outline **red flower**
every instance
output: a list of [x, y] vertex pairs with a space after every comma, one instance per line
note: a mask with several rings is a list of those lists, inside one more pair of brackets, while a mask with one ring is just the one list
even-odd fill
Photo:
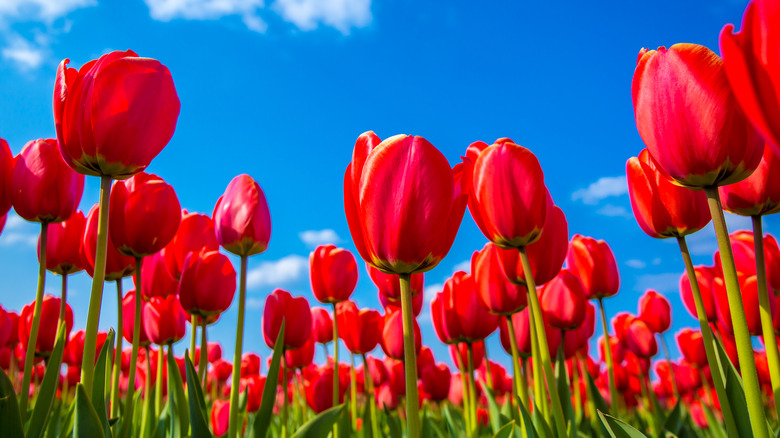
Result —
[[568, 269], [579, 278], [586, 296], [590, 299], [599, 299], [615, 295], [619, 288], [619, 274], [615, 258], [609, 246], [605, 241], [587, 237], [577, 234], [571, 240], [567, 257]]
[[21, 217], [29, 221], [42, 222], [60, 222], [65, 220], [75, 213], [81, 200], [84, 184], [84, 176], [72, 171], [63, 160], [59, 153], [56, 140], [52, 139], [42, 139], [28, 142], [16, 158], [12, 173], [10, 191], [15, 212]]
[[214, 221], [205, 214], [189, 213], [185, 210], [182, 210], [182, 218], [178, 230], [170, 242], [163, 250], [166, 267], [173, 278], [178, 281], [180, 277], [182, 267], [184, 260], [188, 253], [193, 251], [197, 252], [204, 248], [215, 251], [219, 249], [219, 245], [216, 238]]
[[120, 52], [115, 51], [87, 63], [78, 71], [67, 67], [68, 59], [63, 60], [58, 67], [54, 91], [54, 117], [60, 151], [66, 162], [79, 173], [98, 176], [106, 175], [121, 179], [144, 170], [155, 156], [164, 148], [173, 135], [180, 110], [180, 104], [170, 73], [167, 68], [154, 59], [138, 57], [133, 51]]
[[[63, 363], [75, 368], [80, 369], [82, 365], [85, 335], [85, 331], [83, 329], [74, 333], [68, 340], [63, 353]], [[98, 332], [97, 337], [95, 353], [95, 362], [97, 359], [107, 338], [107, 332]]]
[[707, 367], [707, 359], [706, 352], [702, 335], [700, 331], [687, 328], [683, 328], [677, 333], [676, 338], [679, 350], [687, 361], [701, 368]]
[[739, 108], [727, 80], [722, 59], [706, 47], [692, 44], [676, 44], [669, 48], [641, 52], [633, 79], [632, 90], [636, 124], [639, 132], [660, 171], [682, 186], [701, 188], [730, 184], [744, 179], [752, 173], [761, 159], [764, 143]]
[[247, 256], [261, 253], [266, 250], [271, 236], [271, 221], [270, 214], [264, 193], [258, 184], [249, 175], [243, 174], [235, 177], [229, 184], [224, 194], [219, 198], [214, 209], [213, 215], [217, 240], [221, 246], [231, 253], [241, 256]]
[[[47, 231], [46, 268], [51, 271], [60, 275], [66, 275], [78, 272], [85, 269], [88, 264], [82, 242], [86, 225], [86, 219], [82, 211], [76, 211], [70, 218], [62, 222], [49, 225]], [[38, 246], [38, 253], [40, 258], [40, 236]]]
[[434, 320], [438, 319], [444, 323], [439, 326], [434, 322], [435, 328], [445, 331], [439, 335], [442, 340], [446, 338], [456, 342], [466, 341], [471, 342], [486, 339], [497, 327], [499, 317], [487, 311], [480, 303], [475, 290], [475, 283], [472, 276], [462, 271], [458, 271], [445, 282], [444, 289], [436, 297], [440, 299], [435, 306], [432, 302], [432, 311]]
[[262, 321], [264, 340], [269, 347], [273, 348], [279, 333], [283, 319], [285, 320], [284, 347], [288, 349], [296, 349], [302, 347], [310, 337], [312, 325], [311, 320], [311, 313], [308, 301], [303, 297], [292, 297], [289, 292], [277, 288], [266, 299]]
[[[41, 314], [38, 333], [35, 348], [36, 355], [48, 357], [54, 348], [56, 338], [60, 304], [60, 299], [46, 294], [41, 304]], [[32, 324], [35, 302], [25, 305], [18, 320], [18, 332], [22, 347], [27, 351]], [[73, 314], [70, 305], [66, 304], [65, 318], [66, 328], [66, 340], [73, 325]]]
[[572, 330], [568, 330], [563, 337], [564, 347], [564, 354], [567, 359], [575, 355], [577, 351], [587, 347], [591, 337], [593, 336], [595, 329], [595, 308], [592, 303], [586, 302], [585, 307], [585, 317], [583, 321], [579, 326]]
[[[327, 367], [319, 370], [308, 380], [304, 382], [306, 400], [309, 406], [316, 414], [333, 407], [333, 368]], [[339, 390], [338, 399], [339, 403], [343, 402], [345, 392], [347, 388], [346, 382], [341, 382], [338, 386]]]
[[[382, 329], [382, 335], [380, 341], [381, 346], [386, 355], [397, 360], [403, 360], [404, 356], [403, 329], [403, 322], [402, 313], [399, 309], [398, 311], [389, 311], [385, 314]], [[415, 355], [418, 355], [421, 347], [421, 333], [418, 325], [416, 319], [413, 319], [413, 326], [415, 345]]]
[[355, 303], [350, 301], [346, 301], [337, 305], [337, 321], [340, 337], [344, 342], [349, 350], [354, 354], [364, 354], [373, 350], [379, 342], [381, 338], [383, 326], [383, 318], [376, 310], [368, 309], [358, 309]]
[[770, 147], [765, 147], [762, 159], [754, 173], [740, 182], [724, 186], [719, 188], [723, 209], [732, 213], [747, 216], [767, 215], [780, 212], [780, 159], [777, 155], [778, 151]]
[[313, 294], [321, 303], [338, 303], [349, 299], [354, 290], [357, 283], [357, 264], [352, 253], [345, 249], [330, 245], [319, 245], [310, 255], [310, 277]]
[[429, 366], [422, 370], [421, 377], [423, 390], [429, 396], [431, 400], [439, 402], [447, 398], [450, 389], [451, 373], [449, 368], [446, 364], [442, 363], [437, 365]]
[[[694, 269], [702, 299], [706, 317], [709, 322], [713, 322], [717, 321], [717, 313], [712, 283], [714, 279], [718, 274], [719, 269], [702, 265], [694, 266]], [[680, 280], [680, 292], [683, 303], [690, 314], [696, 318], [697, 313], [690, 282], [687, 273], [682, 273]]]
[[227, 434], [229, 425], [229, 416], [230, 404], [229, 400], [224, 400], [216, 399], [213, 403], [210, 417], [212, 430], [216, 437], [221, 437]]
[[205, 317], [221, 314], [231, 305], [236, 289], [236, 273], [228, 257], [216, 251], [209, 251], [204, 249], [199, 252], [190, 252], [185, 258], [178, 287], [178, 293], [183, 309], [190, 314]]
[[329, 313], [326, 309], [319, 307], [311, 307], [312, 329], [312, 339], [317, 343], [326, 344], [333, 341], [333, 327], [332, 320]]
[[255, 353], [249, 353], [244, 353], [241, 358], [240, 367], [240, 377], [247, 377], [260, 374], [261, 360], [260, 356]]
[[314, 343], [310, 337], [302, 347], [285, 351], [285, 358], [288, 369], [301, 369], [311, 364], [314, 357]]
[[[0, 212], [4, 217], [12, 205], [12, 200], [11, 196], [12, 190], [12, 174], [14, 166], [14, 158], [8, 144], [4, 139], [0, 138]], [[0, 230], [3, 228], [0, 225]]]
[[539, 299], [545, 322], [554, 328], [561, 330], [570, 330], [579, 326], [584, 320], [587, 301], [579, 280], [568, 270], [562, 270], [555, 278], [545, 285], [541, 291]]
[[[527, 308], [511, 316], [512, 325], [515, 332], [519, 352], [522, 357], [529, 357], [531, 354], [531, 336], [528, 312]], [[549, 324], [545, 324], [545, 329], [550, 356], [556, 356], [561, 340], [561, 331], [557, 329], [552, 328]], [[500, 339], [502, 346], [507, 353], [511, 355], [511, 346], [509, 333], [505, 318], [501, 318], [499, 325], [500, 333]]]
[[[135, 320], [135, 290], [131, 290], [124, 296], [122, 305], [123, 313], [123, 335], [126, 340], [131, 343], [133, 342], [133, 335]], [[140, 315], [141, 319], [141, 327], [139, 339], [139, 346], [147, 346], [151, 343], [148, 337], [144, 328], [144, 321], [143, 302], [142, 304], [142, 310]]]
[[654, 333], [651, 329], [642, 319], [634, 318], [630, 323], [627, 328], [625, 336], [628, 349], [640, 358], [649, 358], [657, 354], [658, 348]]
[[143, 327], [150, 341], [157, 345], [169, 345], [178, 341], [183, 338], [185, 334], [187, 317], [182, 308], [177, 295], [170, 295], [166, 297], [152, 297], [149, 302], [143, 304]]
[[[141, 269], [141, 293], [146, 300], [154, 296], [163, 297], [173, 294], [176, 294], [179, 286], [178, 282], [169, 273], [166, 266], [163, 252], [162, 251], [150, 256], [144, 258]], [[134, 283], [137, 278], [133, 277]]]
[[394, 136], [380, 143], [379, 139], [372, 131], [359, 136], [354, 149], [352, 160], [345, 173], [344, 188], [345, 210], [350, 231], [357, 249], [365, 261], [388, 273], [398, 274], [424, 272], [433, 268], [446, 256], [453, 242], [466, 208], [467, 196], [461, 189], [461, 166], [451, 169], [446, 159], [433, 145], [423, 138], [403, 135]]
[[663, 333], [671, 326], [671, 307], [669, 302], [664, 296], [653, 290], [648, 290], [639, 300], [639, 318], [643, 320], [654, 333]]
[[2, 305], [0, 305], [0, 349], [6, 346], [10, 346], [11, 336], [19, 329], [14, 327], [15, 324], [18, 324], [18, 318], [13, 318], [9, 312], [2, 308]]
[[501, 252], [519, 254], [517, 250], [502, 250], [494, 244], [489, 242], [481, 250], [474, 253], [471, 260], [471, 270], [475, 285], [476, 293], [481, 305], [490, 312], [496, 314], [510, 315], [527, 307], [527, 291], [526, 287], [512, 283], [501, 268]]
[[109, 231], [113, 243], [120, 252], [128, 256], [143, 257], [156, 253], [169, 243], [175, 234], [181, 221], [181, 212], [178, 198], [173, 188], [158, 176], [141, 172], [124, 181], [117, 181], [111, 190], [109, 213]]
[[[453, 363], [457, 365], [459, 360], [463, 366], [465, 371], [468, 366], [468, 344], [464, 342], [461, 342], [456, 344], [450, 345], [449, 350]], [[485, 350], [484, 341], [480, 341], [471, 343], [473, 364], [475, 369], [479, 368], [483, 362], [485, 355]]]
[[[123, 255], [116, 249], [109, 234], [107, 238], [106, 254], [105, 281], [114, 281], [133, 274], [135, 267], [135, 258]], [[89, 275], [93, 276], [96, 255], [99, 207], [96, 203], [91, 209], [87, 217], [84, 234], [83, 243], [84, 254], [88, 264], [85, 268]]]
[[[760, 315], [758, 283], [755, 275], [748, 276], [740, 274], [739, 279], [741, 296], [748, 327], [750, 334], [754, 336], [761, 336], [762, 330]], [[715, 278], [713, 283], [717, 306], [718, 320], [726, 330], [733, 333], [733, 329], [729, 303], [725, 283], [722, 278]], [[774, 313], [774, 300], [769, 299], [771, 313]]]
[[[401, 310], [401, 300], [392, 300], [379, 291], [377, 296], [382, 307], [385, 311], [396, 310]], [[424, 298], [423, 294], [417, 294], [412, 297], [412, 312], [415, 317], [419, 316], [423, 306]], [[415, 276], [425, 274], [413, 274], [412, 279]], [[399, 276], [394, 275], [397, 281]], [[412, 284], [414, 285], [414, 280]]]
[[[380, 298], [384, 297], [391, 302], [398, 302], [397, 307], [400, 307], [401, 294], [400, 293], [400, 281], [398, 276], [394, 274], [387, 274], [374, 267], [366, 262], [366, 268], [370, 277], [379, 290]], [[419, 295], [424, 289], [424, 273], [411, 274], [411, 290], [413, 298]]]

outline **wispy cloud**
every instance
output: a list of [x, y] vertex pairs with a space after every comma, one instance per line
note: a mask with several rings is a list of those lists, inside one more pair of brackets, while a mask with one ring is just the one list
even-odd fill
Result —
[[307, 31], [316, 29], [320, 24], [337, 29], [343, 34], [349, 34], [351, 29], [364, 27], [370, 24], [372, 20], [372, 15], [370, 10], [371, 0], [276, 0], [271, 6], [284, 20], [292, 23], [301, 30]]
[[312, 248], [324, 244], [336, 244], [342, 241], [334, 229], [325, 229], [323, 230], [308, 230], [299, 233], [299, 237], [303, 243]]
[[607, 198], [619, 196], [626, 194], [628, 190], [626, 176], [617, 176], [615, 177], [602, 177], [595, 182], [591, 184], [586, 188], [579, 189], [573, 192], [571, 198], [574, 201], [580, 201], [587, 205], [596, 205], [601, 201]]
[[457, 272], [458, 271], [463, 271], [469, 273], [471, 270], [471, 260], [469, 259], [470, 260], [465, 260], [460, 262], [453, 267], [453, 273]]
[[247, 287], [252, 289], [264, 286], [281, 286], [295, 282], [301, 279], [308, 271], [308, 258], [296, 254], [292, 254], [275, 261], [264, 261], [257, 267], [250, 270], [247, 275]]
[[[704, 256], [713, 254], [718, 248], [716, 237], [713, 224], [711, 222], [705, 227], [699, 231], [686, 237], [690, 252], [694, 255]], [[725, 215], [728, 229], [730, 233], [739, 230], [752, 230], [752, 225], [751, 218], [727, 213]]]
[[26, 247], [33, 247], [37, 246], [38, 238], [37, 234], [32, 234], [17, 232], [4, 232], [0, 237], [0, 246], [17, 246], [22, 245]]
[[624, 217], [631, 218], [631, 215], [626, 208], [622, 206], [618, 206], [611, 204], [607, 204], [597, 210], [596, 209], [596, 213], [603, 216], [614, 217]]
[[647, 265], [644, 261], [637, 259], [628, 259], [630, 260], [626, 260], [625, 265], [635, 269], [644, 269]]
[[174, 19], [197, 20], [216, 20], [223, 17], [234, 16], [240, 16], [247, 28], [255, 32], [264, 33], [267, 28], [266, 22], [260, 17], [259, 12], [264, 6], [263, 0], [144, 0], [149, 9], [151, 17], [156, 20], [166, 22]]
[[423, 292], [424, 296], [424, 303], [429, 304], [437, 293], [443, 290], [443, 283], [436, 283], [434, 284], [428, 285], [425, 287]]
[[647, 274], [637, 276], [634, 285], [634, 291], [639, 292], [643, 292], [648, 289], [652, 289], [662, 293], [671, 293], [677, 291], [679, 286], [679, 281], [681, 276], [681, 272], [675, 272], [671, 273]]

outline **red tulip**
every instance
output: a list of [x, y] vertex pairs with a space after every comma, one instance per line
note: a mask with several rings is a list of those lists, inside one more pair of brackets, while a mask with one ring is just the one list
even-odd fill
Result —
[[12, 173], [10, 191], [14, 209], [19, 216], [29, 221], [50, 223], [64, 221], [76, 212], [81, 199], [84, 185], [84, 176], [72, 171], [63, 160], [57, 148], [57, 141], [53, 139], [41, 139], [28, 142], [16, 158]]
[[[327, 367], [320, 370], [313, 376], [311, 380], [305, 382], [304, 385], [307, 402], [309, 406], [315, 413], [319, 413], [333, 406], [333, 380], [334, 376], [332, 368]], [[339, 391], [338, 398], [340, 404], [344, 399], [344, 395], [347, 388], [346, 384], [338, 384]]]
[[637, 317], [627, 312], [618, 312], [611, 320], [613, 327], [615, 335], [620, 341], [621, 345], [625, 348], [628, 348], [627, 343], [627, 335], [628, 328], [632, 322]]
[[321, 303], [337, 303], [348, 300], [354, 290], [357, 283], [357, 264], [352, 253], [345, 249], [330, 244], [318, 246], [310, 255], [310, 277], [313, 294]]
[[[177, 293], [179, 286], [178, 282], [171, 276], [166, 267], [163, 251], [144, 258], [141, 269], [141, 285], [140, 289], [145, 301], [155, 296], [162, 297]], [[134, 283], [137, 277], [133, 277]]]
[[428, 366], [432, 366], [435, 365], [435, 359], [432, 350], [427, 346], [422, 345], [420, 349], [416, 362], [417, 368], [417, 375], [421, 377], [422, 370]]
[[160, 152], [172, 137], [179, 114], [180, 104], [170, 73], [167, 68], [154, 59], [141, 58], [131, 51], [121, 52], [115, 51], [87, 63], [79, 71], [67, 67], [68, 59], [63, 60], [58, 67], [54, 91], [54, 117], [60, 151], [66, 162], [79, 173], [98, 176], [106, 175], [121, 179], [144, 170], [155, 156]]
[[[499, 317], [487, 311], [479, 302], [475, 288], [475, 283], [472, 276], [462, 271], [458, 271], [445, 282], [444, 289], [437, 296], [441, 301], [441, 307], [437, 310], [439, 306], [432, 303], [432, 313], [441, 313], [438, 317], [445, 322], [441, 327], [446, 333], [446, 337], [457, 342], [464, 341], [472, 342], [482, 340], [491, 334], [497, 327]], [[437, 316], [433, 315], [435, 321]]]
[[643, 320], [654, 333], [663, 333], [671, 326], [671, 307], [668, 300], [664, 296], [653, 290], [648, 290], [639, 300], [639, 318]]
[[260, 373], [261, 363], [261, 359], [259, 355], [249, 352], [251, 353], [244, 353], [241, 358], [240, 367], [240, 377], [248, 377], [253, 375], [257, 375]]
[[[384, 320], [382, 328], [382, 335], [380, 341], [381, 346], [386, 355], [397, 360], [403, 360], [404, 356], [403, 333], [402, 323], [403, 324], [401, 311], [390, 311], [384, 316]], [[421, 346], [421, 332], [416, 320], [417, 319], [413, 319], [413, 325], [415, 345], [415, 354], [419, 354]]]
[[355, 303], [350, 301], [346, 301], [337, 305], [337, 321], [339, 334], [349, 350], [354, 354], [365, 354], [373, 350], [380, 341], [382, 334], [384, 321], [381, 315], [376, 310], [368, 309], [358, 309]]
[[[117, 251], [109, 235], [107, 239], [106, 254], [105, 281], [114, 281], [133, 274], [135, 267], [135, 258], [123, 255]], [[96, 254], [99, 208], [96, 203], [90, 210], [86, 222], [83, 241], [83, 246], [85, 257], [88, 263], [86, 270], [89, 275], [93, 277]]]
[[[123, 335], [126, 340], [131, 343], [133, 342], [133, 335], [135, 319], [135, 290], [131, 290], [123, 297]], [[141, 327], [139, 341], [139, 346], [147, 346], [151, 343], [148, 337], [144, 328], [144, 316], [143, 307], [140, 315], [141, 319]]]
[[[60, 299], [49, 295], [45, 295], [41, 304], [41, 316], [35, 348], [36, 355], [47, 357], [51, 354], [56, 340], [60, 303]], [[18, 332], [22, 347], [27, 350], [32, 325], [34, 306], [34, 302], [24, 307], [18, 320]], [[65, 335], [67, 339], [73, 325], [73, 313], [69, 304], [66, 304], [65, 318], [66, 330]]]
[[[83, 329], [72, 334], [68, 340], [64, 350], [62, 359], [63, 363], [75, 368], [80, 369], [82, 365], [85, 335], [85, 331]], [[107, 338], [107, 332], [98, 332], [97, 337], [95, 353], [95, 361], [97, 361], [99, 355]]]
[[199, 252], [190, 252], [185, 258], [178, 287], [178, 293], [183, 309], [190, 314], [205, 317], [221, 314], [231, 305], [236, 289], [236, 273], [228, 257], [216, 251], [208, 251], [204, 249]]
[[734, 184], [719, 187], [723, 209], [732, 213], [747, 216], [755, 216], [772, 214], [780, 212], [780, 157], [776, 154], [780, 152], [780, 148], [765, 147], [762, 159], [754, 173], [744, 180]]
[[285, 356], [286, 364], [289, 369], [301, 369], [311, 364], [314, 357], [314, 343], [310, 337], [301, 348], [290, 350], [285, 350]]
[[449, 393], [450, 388], [451, 374], [449, 367], [443, 363], [433, 366], [429, 366], [422, 370], [421, 376], [423, 389], [431, 400], [439, 402], [446, 399]]
[[543, 287], [539, 299], [545, 322], [554, 328], [561, 330], [570, 330], [576, 328], [584, 321], [585, 313], [586, 298], [579, 280], [569, 270], [562, 270], [557, 276]]
[[18, 332], [19, 324], [18, 325], [19, 318], [19, 314], [12, 311], [8, 311], [7, 314], [8, 319], [11, 321], [11, 327], [6, 344], [7, 345], [12, 347], [16, 345], [20, 342], [19, 331]]
[[[695, 274], [702, 298], [707, 320], [714, 323], [717, 319], [717, 313], [712, 282], [717, 275], [715, 267], [709, 267], [700, 265], [694, 267]], [[697, 313], [690, 283], [687, 274], [683, 273], [680, 279], [680, 292], [682, 300], [687, 310], [692, 316], [697, 317]]]
[[0, 306], [0, 348], [2, 348], [9, 344], [9, 341], [14, 330], [13, 324], [18, 324], [18, 319], [13, 319], [7, 311]]
[[640, 358], [649, 358], [657, 354], [658, 348], [654, 333], [648, 325], [641, 319], [635, 317], [627, 327], [626, 338], [628, 349]]
[[173, 278], [178, 281], [180, 277], [182, 266], [188, 253], [194, 251], [196, 252], [204, 249], [216, 251], [220, 248], [216, 238], [214, 221], [205, 214], [189, 213], [185, 210], [182, 210], [182, 217], [178, 230], [170, 242], [163, 250], [166, 267]]
[[232, 372], [232, 364], [222, 359], [216, 359], [212, 364], [212, 376], [216, 380], [223, 383], [231, 376]]
[[229, 400], [224, 400], [216, 399], [213, 403], [210, 417], [212, 430], [216, 437], [221, 437], [227, 434], [229, 423], [229, 416], [230, 404]]
[[[618, 364], [622, 362], [626, 355], [626, 348], [624, 344], [627, 340], [628, 327], [626, 327], [626, 333], [622, 337], [616, 336], [610, 336], [610, 349], [613, 359], [613, 364]], [[605, 339], [602, 335], [598, 340], [599, 358], [600, 362], [606, 362], [605, 349]], [[633, 320], [629, 321], [633, 323]]]
[[326, 344], [333, 341], [333, 327], [332, 320], [329, 313], [326, 309], [319, 307], [311, 307], [312, 331], [312, 339], [317, 343]]
[[[756, 275], [756, 259], [753, 232], [745, 230], [739, 230], [730, 234], [730, 241], [737, 272], [746, 275]], [[774, 237], [768, 234], [763, 237], [765, 262], [768, 279], [774, 289], [780, 282], [780, 274], [778, 274], [777, 269], [780, 264], [780, 249]], [[721, 272], [721, 263], [719, 251], [715, 251], [714, 259], [718, 272]]]
[[311, 313], [308, 301], [303, 297], [293, 298], [290, 293], [281, 289], [275, 289], [266, 299], [262, 321], [264, 340], [269, 347], [273, 348], [284, 318], [285, 321], [285, 329], [283, 345], [287, 349], [296, 349], [302, 347], [310, 337], [312, 325], [311, 320]]
[[372, 131], [359, 136], [354, 149], [352, 160], [345, 172], [344, 188], [345, 210], [350, 231], [359, 253], [366, 262], [388, 273], [400, 274], [424, 272], [433, 268], [446, 256], [453, 242], [466, 208], [467, 194], [461, 190], [461, 166], [451, 169], [446, 159], [433, 145], [423, 138], [401, 135], [391, 137], [380, 143], [379, 139]]
[[739, 108], [727, 80], [722, 59], [706, 47], [692, 44], [676, 44], [668, 49], [661, 47], [656, 51], [642, 50], [633, 78], [632, 91], [637, 128], [659, 170], [680, 185], [695, 188], [705, 188], [735, 183], [748, 177], [758, 165], [765, 145]]
[[[465, 370], [468, 368], [468, 345], [465, 341], [460, 343], [454, 344], [449, 346], [450, 355], [453, 361], [457, 366], [459, 359]], [[483, 362], [485, 355], [484, 341], [480, 341], [471, 343], [472, 353], [472, 358], [474, 369], [479, 368]]]
[[219, 198], [214, 209], [213, 215], [217, 240], [221, 246], [231, 253], [241, 256], [247, 256], [261, 253], [266, 250], [271, 236], [271, 221], [270, 214], [264, 193], [257, 182], [246, 174], [236, 176], [229, 184], [224, 194]]
[[7, 218], [7, 214], [2, 214], [4, 215], [0, 215], [0, 231], [1, 233], [5, 225]]
[[376, 398], [377, 396], [377, 404], [381, 409], [385, 409], [389, 411], [395, 410], [399, 404], [399, 398], [389, 383], [385, 383], [378, 388]]
[[[384, 273], [366, 262], [366, 268], [370, 277], [379, 290], [380, 298], [385, 297], [389, 302], [398, 303], [397, 307], [400, 307], [401, 294], [400, 291], [400, 281], [398, 275]], [[413, 298], [421, 294], [424, 288], [424, 273], [411, 274], [411, 290]]]
[[[382, 308], [388, 311], [388, 309], [395, 310], [401, 310], [401, 300], [392, 300], [385, 295], [380, 290], [378, 293], [378, 298]], [[412, 312], [415, 317], [419, 316], [423, 306], [424, 298], [423, 294], [417, 294], [412, 296]], [[425, 274], [413, 274], [412, 278], [419, 275], [421, 276]], [[398, 275], [393, 275], [396, 277], [396, 281], [398, 281]], [[412, 283], [414, 285], [414, 279]]]
[[501, 248], [517, 248], [526, 246], [539, 239], [544, 226], [547, 212], [547, 193], [544, 183], [544, 176], [537, 158], [530, 150], [514, 143], [510, 138], [500, 138], [491, 147], [482, 142], [471, 143], [466, 152], [465, 184], [469, 193], [469, 209], [476, 223], [486, 237]]
[[686, 360], [700, 368], [706, 367], [707, 363], [707, 359], [706, 352], [702, 335], [700, 331], [687, 328], [684, 328], [679, 331], [676, 336], [678, 347]]
[[157, 345], [169, 345], [178, 341], [183, 338], [185, 334], [187, 317], [182, 308], [179, 299], [177, 295], [171, 295], [163, 298], [159, 297], [152, 297], [149, 302], [143, 304], [143, 327], [150, 341]]
[[109, 213], [109, 233], [116, 248], [123, 254], [137, 258], [151, 255], [159, 251], [168, 244], [176, 233], [181, 220], [180, 205], [174, 189], [161, 178], [155, 175], [141, 172], [125, 180], [116, 182], [111, 191]]
[[775, 1], [757, 0], [748, 4], [743, 16], [741, 32], [735, 33], [733, 24], [727, 24], [722, 30], [720, 36], [720, 47], [723, 55], [726, 73], [737, 101], [749, 120], [764, 136], [776, 151], [780, 151], [780, 94], [780, 80], [777, 75], [780, 71], [780, 60], [775, 55], [779, 50], [776, 24], [780, 16], [780, 9]]
[[566, 358], [570, 358], [583, 348], [587, 348], [589, 342], [595, 331], [595, 308], [592, 303], [586, 302], [585, 307], [585, 317], [580, 325], [574, 329], [566, 331], [561, 342], [564, 342], [564, 354]]
[[572, 237], [567, 256], [568, 269], [578, 278], [588, 299], [599, 299], [615, 295], [618, 291], [620, 283], [616, 260], [609, 246], [605, 241], [583, 236], [578, 234]]
[[[511, 318], [513, 328], [515, 332], [519, 354], [523, 357], [529, 357], [531, 354], [531, 337], [528, 310], [527, 308], [522, 311], [514, 314]], [[561, 334], [560, 330], [552, 328], [549, 324], [545, 324], [545, 329], [549, 351], [550, 355], [554, 357], [557, 353], [561, 340]], [[511, 355], [511, 349], [510, 338], [505, 318], [501, 318], [499, 326], [500, 332], [500, 339], [502, 346], [507, 353]]]
[[[46, 268], [50, 271], [60, 275], [66, 275], [78, 272], [85, 269], [88, 264], [82, 242], [86, 225], [86, 219], [82, 211], [76, 211], [70, 218], [62, 222], [49, 225], [47, 232], [46, 259]], [[40, 236], [37, 247], [40, 258]]]
[[695, 191], [676, 185], [660, 172], [647, 149], [643, 149], [637, 157], [630, 158], [626, 165], [626, 170], [630, 199], [635, 218], [644, 232], [655, 238], [681, 237], [696, 232], [708, 224], [711, 219], [707, 202], [706, 195], [701, 191]]
[[389, 379], [388, 371], [383, 361], [374, 357], [369, 355], [367, 356], [368, 368], [369, 375], [372, 379], [374, 387], [378, 387]]
[[448, 399], [453, 405], [457, 405], [459, 406], [463, 405], [464, 395], [463, 381], [460, 373], [456, 373], [451, 376], [450, 388], [448, 395]]
[[247, 412], [252, 413], [257, 412], [261, 405], [263, 392], [266, 378], [258, 375], [254, 375], [246, 378], [241, 378], [240, 383], [240, 392], [246, 394], [247, 404]]
[[[0, 138], [0, 214], [4, 216], [8, 212], [12, 205], [12, 200], [11, 196], [12, 188], [12, 174], [14, 166], [14, 158], [8, 144], [4, 139]], [[3, 228], [0, 225], [0, 230]]]
[[[741, 296], [743, 304], [749, 332], [754, 336], [760, 336], [762, 333], [758, 292], [758, 283], [755, 275], [749, 276], [739, 275]], [[721, 278], [714, 279], [714, 288], [717, 304], [718, 320], [727, 330], [733, 333], [732, 321], [725, 283]], [[769, 300], [771, 312], [774, 313], [774, 300]]]
[[501, 267], [502, 252], [511, 253], [519, 255], [517, 250], [503, 250], [492, 243], [487, 243], [482, 250], [474, 253], [471, 260], [471, 270], [476, 292], [481, 305], [491, 313], [502, 315], [510, 315], [527, 307], [527, 290], [525, 286], [514, 284], [508, 279]]

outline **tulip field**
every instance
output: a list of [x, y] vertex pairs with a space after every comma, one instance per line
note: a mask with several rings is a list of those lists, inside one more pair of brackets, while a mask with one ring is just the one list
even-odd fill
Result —
[[[663, 294], [648, 289], [632, 309], [622, 309], [609, 320], [606, 309], [620, 289], [619, 265], [608, 241], [579, 234], [553, 199], [534, 150], [502, 137], [490, 143], [464, 138], [462, 157], [447, 157], [423, 136], [359, 134], [355, 143], [330, 152], [343, 157], [343, 211], [356, 253], [334, 244], [319, 245], [309, 254], [308, 273], [314, 302], [280, 288], [262, 297], [262, 322], [246, 318], [248, 261], [266, 251], [272, 238], [271, 210], [261, 187], [263, 175], [235, 175], [208, 215], [184, 210], [171, 183], [144, 170], [173, 138], [182, 105], [166, 61], [143, 57], [131, 50], [113, 51], [75, 68], [63, 59], [52, 78], [54, 138], [31, 140], [14, 157], [6, 140], [0, 139], [0, 233], [11, 209], [23, 220], [39, 224], [37, 292], [19, 313], [0, 306], [0, 436], [4, 438], [358, 437], [463, 438], [780, 437], [780, 247], [775, 237], [764, 232], [763, 216], [780, 212], [780, 4], [772, 0], [753, 0], [746, 8], [740, 30], [726, 24], [719, 37], [721, 56], [703, 45], [684, 43], [639, 52], [630, 88], [637, 131], [646, 148], [626, 157], [625, 175], [634, 219], [644, 233], [629, 237], [639, 247], [651, 239], [670, 239], [669, 258], [679, 257], [681, 303], [699, 325], [671, 332], [672, 304]], [[467, 211], [485, 238], [465, 269], [455, 271], [428, 302], [424, 298], [425, 273], [436, 267], [450, 251]], [[718, 241], [712, 265], [693, 265], [687, 237], [711, 224]], [[88, 306], [70, 306], [68, 277], [83, 270], [91, 277]], [[360, 275], [371, 279], [379, 293], [380, 308], [359, 308], [353, 296]], [[238, 313], [235, 336], [215, 343], [209, 328], [232, 306]], [[106, 295], [117, 294], [117, 318], [106, 332], [98, 329]], [[99, 193], [87, 215], [78, 209], [88, 177], [99, 179]], [[752, 229], [728, 229], [723, 211], [750, 218]], [[273, 353], [268, 358], [247, 350], [247, 340], [260, 336]], [[430, 348], [438, 342], [447, 345], [454, 367]], [[488, 350], [485, 339], [497, 332], [503, 351]], [[422, 324], [432, 325], [437, 339], [421, 337]], [[123, 291], [122, 278], [132, 277], [134, 289]], [[670, 357], [670, 343], [677, 344], [681, 357]], [[62, 282], [46, 285], [47, 270]], [[595, 345], [596, 326], [606, 335]], [[315, 350], [324, 351], [324, 360], [315, 362]], [[417, 318], [426, 305], [431, 318]]]

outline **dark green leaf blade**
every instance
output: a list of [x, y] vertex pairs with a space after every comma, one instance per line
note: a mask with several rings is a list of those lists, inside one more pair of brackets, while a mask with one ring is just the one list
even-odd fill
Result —
[[211, 438], [212, 436], [207, 423], [206, 408], [201, 386], [189, 354], [185, 353], [185, 361], [187, 385], [187, 390], [189, 398], [189, 417], [191, 421], [191, 433], [192, 438]]
[[36, 400], [32, 416], [30, 420], [26, 436], [29, 438], [38, 438], [42, 436], [50, 412], [54, 402], [59, 381], [61, 364], [66, 340], [65, 338], [66, 332], [63, 322], [58, 329], [56, 341], [54, 349], [51, 354], [49, 363], [46, 369]]
[[104, 428], [91, 402], [86, 394], [83, 384], [79, 383], [76, 388], [75, 415], [73, 438], [105, 438]]
[[265, 438], [271, 419], [274, 404], [276, 399], [280, 365], [283, 349], [283, 344], [285, 329], [285, 321], [283, 320], [276, 340], [272, 357], [263, 391], [261, 404], [259, 409], [255, 416], [253, 427], [254, 438]]
[[342, 415], [345, 405], [341, 404], [324, 411], [302, 426], [296, 432], [291, 438], [318, 438], [327, 436], [330, 432], [333, 426], [339, 419]]

